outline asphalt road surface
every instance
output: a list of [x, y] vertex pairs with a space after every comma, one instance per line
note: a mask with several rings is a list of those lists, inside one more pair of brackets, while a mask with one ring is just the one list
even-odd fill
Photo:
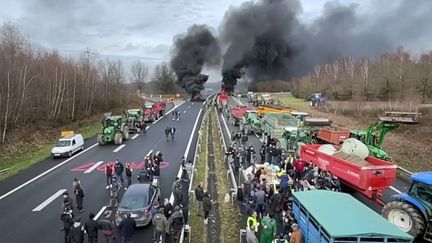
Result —
[[[401, 192], [406, 192], [409, 188], [409, 182], [406, 178], [398, 177], [392, 187], [384, 191], [383, 199], [384, 203], [392, 200], [392, 196]], [[234, 131], [238, 131], [240, 127], [236, 126], [232, 126], [228, 121], [225, 116], [223, 119], [222, 116], [219, 112], [219, 118], [226, 142], [228, 147], [231, 142], [230, 139], [230, 134]], [[260, 160], [259, 152], [262, 145], [262, 143], [258, 137], [254, 133], [253, 135], [249, 135], [248, 140], [248, 145], [251, 144], [253, 145], [257, 155], [258, 160]], [[353, 196], [364, 203], [369, 207], [380, 213], [381, 207], [368, 199], [362, 195], [358, 193], [354, 193]], [[247, 102], [247, 99], [243, 98], [238, 98], [230, 97], [229, 104], [233, 106], [239, 105], [243, 105], [252, 106], [252, 104]]]
[[[149, 126], [146, 134], [136, 135], [131, 133], [130, 139], [125, 142], [125, 146], [113, 145], [97, 146], [95, 138], [87, 140], [85, 151], [68, 159], [53, 159], [49, 158], [19, 174], [4, 181], [0, 184], [0, 228], [2, 232], [0, 236], [0, 242], [22, 243], [35, 242], [63, 242], [63, 232], [59, 230], [62, 225], [60, 218], [62, 201], [61, 193], [66, 190], [71, 194], [73, 178], [79, 177], [84, 191], [84, 212], [79, 215], [83, 224], [87, 219], [90, 212], [101, 215], [109, 201], [109, 190], [105, 190], [106, 182], [103, 167], [107, 162], [111, 162], [117, 159], [124, 163], [131, 163], [134, 173], [132, 177], [133, 183], [137, 183], [136, 176], [143, 163], [144, 157], [151, 152], [162, 151], [164, 162], [161, 166], [161, 174], [160, 185], [162, 198], [170, 198], [172, 184], [179, 171], [182, 156], [187, 152], [187, 158], [192, 159], [196, 144], [198, 130], [202, 117], [203, 102], [183, 102], [174, 108], [181, 112], [181, 121], [173, 121], [171, 113], [167, 115]], [[150, 242], [154, 229], [150, 226], [136, 230], [134, 237], [134, 242]], [[171, 123], [176, 127], [175, 141], [166, 141], [164, 130]], [[171, 104], [167, 110], [173, 109]]]

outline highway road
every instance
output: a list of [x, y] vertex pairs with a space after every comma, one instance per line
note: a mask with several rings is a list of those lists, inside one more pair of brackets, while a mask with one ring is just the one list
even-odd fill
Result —
[[[170, 105], [168, 109], [175, 109], [181, 112], [181, 121], [173, 121], [170, 113], [164, 117], [150, 125], [146, 134], [137, 135], [131, 134], [131, 138], [122, 145], [113, 145], [97, 146], [95, 137], [86, 141], [86, 150], [68, 159], [53, 159], [49, 158], [33, 166], [19, 174], [1, 182], [0, 187], [0, 210], [1, 214], [0, 225], [1, 232], [0, 237], [0, 242], [26, 243], [31, 242], [63, 242], [63, 232], [59, 230], [62, 225], [60, 218], [62, 201], [61, 193], [66, 190], [71, 193], [73, 179], [79, 176], [84, 192], [84, 212], [79, 215], [82, 223], [86, 221], [90, 212], [100, 215], [104, 211], [109, 200], [109, 191], [105, 189], [106, 184], [103, 166], [108, 162], [118, 159], [124, 163], [130, 163], [135, 169], [132, 179], [136, 184], [136, 175], [142, 166], [144, 157], [151, 152], [162, 151], [164, 162], [161, 167], [161, 176], [160, 185], [162, 198], [170, 198], [172, 192], [171, 188], [174, 178], [178, 175], [182, 156], [186, 154], [189, 159], [193, 159], [197, 138], [197, 133], [203, 114], [202, 110], [203, 102], [183, 102], [174, 107]], [[152, 226], [138, 229], [134, 236], [134, 242], [151, 242], [153, 231]], [[165, 138], [164, 129], [172, 123], [177, 128], [175, 140], [167, 142]]]
[[[406, 178], [398, 177], [393, 186], [385, 191], [383, 197], [383, 201], [387, 202], [392, 200], [392, 196], [400, 192], [406, 192], [409, 188], [409, 183]], [[230, 138], [230, 134], [234, 131], [238, 131], [240, 127], [231, 125], [226, 118], [219, 114], [219, 118], [224, 135], [224, 139], [226, 140], [227, 146], [231, 143]], [[371, 208], [380, 213], [381, 207], [374, 203], [369, 200], [362, 195], [354, 192], [353, 196]], [[252, 144], [257, 154], [258, 159], [260, 159], [259, 155], [259, 151], [262, 145], [262, 143], [259, 138], [255, 135], [249, 135], [248, 140], [248, 144]], [[248, 103], [246, 98], [240, 98], [230, 97], [229, 104], [233, 106], [239, 105], [243, 105], [252, 106], [252, 104]]]

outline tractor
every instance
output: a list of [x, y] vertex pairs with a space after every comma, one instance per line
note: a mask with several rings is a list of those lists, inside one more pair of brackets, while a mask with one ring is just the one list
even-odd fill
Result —
[[143, 119], [143, 113], [141, 109], [128, 109], [130, 110], [126, 110], [125, 113], [127, 120], [127, 125], [129, 129], [130, 133], [131, 131], [133, 132], [140, 133], [140, 132], [143, 127], [144, 120]]
[[103, 145], [107, 143], [111, 143], [113, 142], [116, 144], [122, 144], [123, 140], [127, 140], [129, 137], [129, 129], [124, 120], [122, 116], [118, 116], [106, 115], [103, 120], [102, 122], [103, 126], [102, 131], [98, 134], [97, 139], [99, 145]]
[[244, 130], [248, 135], [252, 134], [252, 132], [258, 135], [262, 134], [261, 125], [261, 120], [257, 115], [256, 111], [254, 110], [248, 110], [241, 119], [240, 122], [240, 130]]
[[432, 171], [427, 172], [422, 172], [411, 174], [411, 185], [407, 193], [401, 193], [393, 196], [395, 200], [389, 202], [382, 208], [382, 215], [393, 224], [397, 226], [402, 230], [408, 233], [414, 237], [420, 237], [432, 243]]

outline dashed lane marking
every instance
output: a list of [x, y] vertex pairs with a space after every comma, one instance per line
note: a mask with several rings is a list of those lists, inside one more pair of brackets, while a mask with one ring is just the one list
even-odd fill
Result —
[[401, 191], [392, 186], [390, 186], [390, 190], [391, 189], [397, 193], [399, 194], [403, 193]]
[[[137, 138], [140, 134], [135, 134], [131, 139], [133, 140]], [[146, 127], [146, 129], [147, 129], [147, 128]]]
[[42, 203], [32, 210], [34, 212], [42, 211], [43, 209], [57, 198], [63, 194], [63, 193], [67, 191], [66, 189], [61, 189], [59, 190], [47, 199], [44, 201]]
[[103, 206], [100, 210], [96, 215], [94, 219], [96, 220], [102, 215], [105, 210], [106, 210], [107, 206]]
[[126, 145], [127, 144], [123, 144], [121, 145], [112, 151], [115, 153], [119, 151], [125, 147]]
[[105, 162], [103, 161], [99, 161], [85, 171], [84, 174], [87, 174], [92, 172], [93, 171], [103, 163]]

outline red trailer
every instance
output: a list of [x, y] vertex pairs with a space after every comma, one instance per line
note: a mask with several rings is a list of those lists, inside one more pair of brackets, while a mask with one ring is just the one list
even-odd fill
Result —
[[256, 109], [252, 107], [240, 106], [236, 106], [231, 109], [231, 113], [229, 118], [232, 125], [237, 126], [238, 126], [241, 119], [247, 111], [254, 110]]
[[[322, 145], [316, 144], [304, 145], [300, 147], [300, 156], [302, 160], [308, 163], [312, 163], [321, 169], [327, 171], [336, 176], [346, 185], [365, 195], [365, 196], [382, 204], [384, 204], [381, 199], [384, 190], [390, 187], [394, 183], [396, 179], [397, 165], [371, 156], [366, 158], [368, 165], [361, 165], [318, 151], [318, 148]], [[339, 150], [339, 146], [334, 146], [335, 149]]]
[[341, 130], [331, 127], [327, 128], [321, 128], [317, 131], [316, 138], [327, 143], [338, 145], [342, 144], [346, 139], [350, 138], [351, 131], [347, 130]]
[[152, 122], [163, 116], [165, 113], [166, 106], [165, 102], [161, 101], [157, 102], [146, 101], [143, 108], [144, 112], [144, 121], [147, 122], [147, 121]]

